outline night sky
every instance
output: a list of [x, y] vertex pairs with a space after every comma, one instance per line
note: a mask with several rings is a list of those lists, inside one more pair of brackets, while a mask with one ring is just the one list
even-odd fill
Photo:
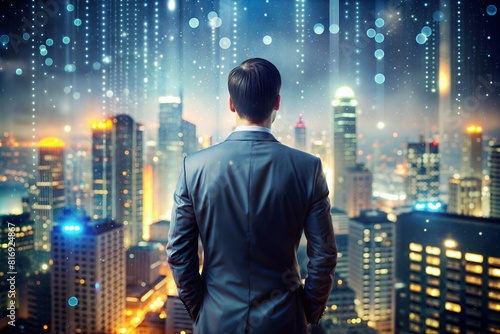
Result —
[[[309, 141], [321, 130], [332, 131], [331, 102], [336, 87], [346, 83], [354, 89], [359, 104], [358, 132], [361, 136], [359, 146], [369, 152], [373, 142], [388, 143], [397, 148], [406, 140], [417, 140], [419, 133], [437, 132], [437, 124], [430, 124], [421, 107], [426, 97], [414, 71], [419, 68], [409, 53], [422, 47], [413, 36], [419, 35], [417, 20], [433, 20], [411, 12], [421, 1], [399, 1], [392, 13], [385, 1], [378, 1], [371, 12], [362, 12], [360, 34], [366, 36], [366, 28], [377, 17], [385, 18], [384, 67], [385, 80], [383, 91], [374, 80], [374, 76], [380, 68], [373, 56], [375, 41], [371, 39], [356, 50], [363, 60], [360, 66], [359, 85], [353, 85], [354, 79], [349, 72], [332, 79], [332, 63], [329, 42], [335, 32], [342, 39], [346, 31], [331, 32], [328, 1], [305, 1], [303, 29], [296, 25], [296, 8], [301, 2], [261, 0], [239, 3], [238, 14], [244, 21], [239, 23], [236, 40], [232, 32], [230, 11], [224, 1], [216, 13], [220, 19], [218, 29], [212, 29], [210, 16], [213, 9], [199, 1], [184, 10], [182, 26], [183, 56], [182, 72], [184, 107], [184, 118], [196, 124], [198, 135], [219, 133], [215, 141], [224, 139], [231, 130], [234, 120], [227, 106], [226, 78], [230, 69], [249, 57], [264, 57], [275, 63], [280, 70], [283, 78], [281, 118], [276, 121], [273, 129], [285, 143], [293, 143], [293, 127], [301, 112], [308, 127]], [[13, 47], [12, 34], [22, 36], [24, 22], [31, 19], [28, 8], [29, 1], [0, 1], [0, 133], [9, 132], [21, 140], [37, 140], [49, 135], [69, 136], [63, 130], [65, 125], [72, 126], [72, 141], [90, 141], [90, 122], [107, 115], [101, 110], [100, 83], [100, 72], [77, 68], [72, 74], [65, 71], [65, 59], [71, 58], [72, 46], [81, 47], [82, 40], [78, 39], [65, 44], [64, 31], [78, 12], [79, 1], [60, 1], [57, 10], [49, 18], [45, 28], [37, 30], [34, 37], [41, 46], [49, 38], [53, 40], [53, 45], [45, 47], [49, 54], [36, 57], [38, 74], [36, 80], [36, 111], [32, 112], [31, 81], [29, 68], [32, 60], [30, 43], [19, 43], [18, 48]], [[486, 139], [500, 135], [500, 120], [498, 103], [500, 91], [500, 50], [499, 25], [500, 15], [487, 6], [489, 2], [479, 1], [477, 7], [485, 21], [479, 22], [475, 37], [487, 40], [490, 56], [486, 61], [490, 63], [488, 74], [494, 83], [487, 97], [461, 114], [465, 121], [473, 121], [483, 126]], [[131, 116], [145, 125], [147, 139], [155, 139], [158, 125], [158, 111], [155, 99], [151, 98], [142, 109]], [[235, 58], [227, 47], [228, 40], [239, 47]], [[297, 29], [302, 29], [303, 42], [298, 41]], [[188, 18], [196, 18], [199, 23], [196, 27]], [[427, 5], [440, 9], [435, 0]], [[376, 127], [381, 122], [386, 126], [382, 129]], [[210, 35], [216, 30], [215, 40]], [[47, 66], [47, 57], [53, 62]], [[96, 53], [94, 61], [100, 60]]]

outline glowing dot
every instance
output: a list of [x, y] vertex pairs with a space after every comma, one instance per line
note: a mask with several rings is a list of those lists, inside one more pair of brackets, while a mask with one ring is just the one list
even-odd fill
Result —
[[267, 35], [263, 37], [263, 43], [266, 45], [270, 45], [272, 42], [272, 37], [268, 35]]
[[72, 64], [66, 64], [64, 68], [65, 72], [72, 73], [70, 72], [75, 72], [76, 70], [76, 65]]
[[192, 28], [197, 28], [199, 25], [199, 20], [196, 18], [191, 18], [189, 21], [189, 26]]
[[375, 57], [380, 60], [381, 59], [383, 58], [385, 54], [383, 50], [381, 49], [377, 49], [374, 53]]
[[377, 128], [380, 129], [384, 129], [385, 127], [385, 123], [381, 121], [377, 123]]
[[23, 72], [22, 69], [18, 68], [19, 69], [16, 69], [15, 73], [18, 75], [22, 75]]
[[496, 14], [497, 12], [497, 7], [494, 5], [489, 5], [486, 10], [488, 15], [492, 16]]
[[67, 133], [69, 133], [71, 130], [71, 126], [69, 125], [65, 125], [64, 127], [64, 131]]
[[219, 46], [223, 49], [228, 49], [231, 45], [231, 40], [229, 38], [225, 37], [221, 38], [219, 42]]
[[175, 0], [169, 0], [168, 3], [168, 10], [170, 11], [174, 11], [176, 7], [176, 3]]
[[71, 91], [71, 87], [67, 86], [63, 88], [63, 90], [65, 94], [69, 94]]
[[375, 21], [375, 25], [379, 28], [383, 27], [385, 23], [385, 21], [381, 18], [377, 18]]
[[219, 28], [222, 24], [222, 20], [218, 17], [217, 17], [212, 20], [210, 20], [210, 26], [213, 28]]
[[9, 40], [10, 40], [9, 36], [4, 34], [5, 35], [0, 36], [0, 42], [4, 45], [8, 44]]
[[63, 36], [62, 42], [65, 44], [69, 44], [70, 42], [70, 38], [66, 36], [64, 38]]
[[77, 305], [78, 305], [78, 299], [74, 296], [73, 296], [69, 298], [68, 301], [69, 306], [74, 307]]
[[74, 25], [77, 26], [77, 27], [81, 25], [82, 23], [81, 19], [78, 18], [74, 20]]
[[433, 14], [433, 18], [434, 20], [439, 22], [443, 20], [444, 19], [444, 15], [443, 12], [439, 11], [435, 11]]
[[42, 264], [41, 268], [43, 269], [41, 270], [47, 270], [48, 269], [48, 265], [46, 264]]
[[375, 40], [377, 43], [381, 43], [383, 42], [385, 38], [383, 34], [379, 33], [378, 32], [375, 36]]
[[30, 39], [30, 34], [28, 33], [24, 33], [23, 35], [23, 39], [27, 41], [28, 40]]
[[208, 13], [207, 17], [209, 20], [210, 21], [215, 20], [218, 16], [218, 14], [216, 12], [212, 11]]
[[49, 39], [46, 40], [46, 42], [47, 46], [51, 46], [55, 43], [54, 42], [53, 40], [49, 38]]
[[41, 51], [40, 49], [40, 53], [42, 56], [46, 56], [48, 52], [46, 49], [42, 49]]
[[74, 10], [74, 6], [72, 4], [68, 4], [67, 6], [67, 10], [70, 12], [72, 12]]
[[417, 43], [422, 45], [423, 44], [427, 41], [427, 37], [422, 33], [421, 33], [417, 35], [416, 38]]
[[427, 37], [431, 36], [432, 32], [432, 29], [430, 27], [426, 26], [424, 26], [421, 31], [421, 33]]
[[103, 61], [106, 65], [107, 64], [111, 63], [111, 58], [109, 56], [105, 56], [104, 58], [103, 56]]
[[381, 84], [385, 82], [385, 76], [383, 74], [379, 73], [375, 75], [374, 79], [377, 84]]
[[98, 62], [94, 62], [93, 65], [92, 64], [94, 70], [99, 70], [101, 68], [101, 64]]
[[51, 58], [47, 58], [46, 60], [45, 58], [45, 63], [47, 66], [51, 66], [53, 63], [53, 59]]
[[366, 33], [369, 38], [371, 38], [375, 37], [376, 33], [376, 32], [373, 28], [369, 28], [371, 29], [368, 29]]
[[73, 97], [75, 100], [79, 100], [81, 96], [79, 92], [75, 92], [73, 95]]
[[109, 90], [106, 92], [106, 96], [110, 98], [113, 96], [113, 91]]
[[335, 34], [337, 34], [338, 33], [340, 29], [339, 25], [335, 24], [331, 24], [329, 28], [330, 33]]
[[313, 26], [313, 30], [316, 34], [321, 35], [324, 31], [325, 29], [323, 24], [319, 23], [318, 23]]

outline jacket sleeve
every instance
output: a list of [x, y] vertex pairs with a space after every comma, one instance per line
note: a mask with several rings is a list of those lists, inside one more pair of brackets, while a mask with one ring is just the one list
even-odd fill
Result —
[[334, 234], [330, 209], [330, 205], [328, 196], [329, 192], [325, 177], [322, 168], [321, 161], [318, 159], [316, 171], [312, 201], [307, 216], [304, 228], [304, 232], [307, 239], [307, 253], [309, 260], [307, 267], [307, 276], [304, 287], [305, 299], [305, 309], [307, 321], [312, 324], [317, 324], [323, 314], [332, 287], [335, 269], [337, 262], [337, 247]]
[[184, 158], [174, 197], [174, 201], [167, 245], [167, 257], [178, 291], [180, 300], [182, 301], [187, 311], [193, 320], [196, 318], [200, 307], [202, 296], [202, 290], [201, 277], [199, 273], [198, 240], [199, 232], [192, 204], [189, 195], [186, 181], [185, 168], [185, 158]]

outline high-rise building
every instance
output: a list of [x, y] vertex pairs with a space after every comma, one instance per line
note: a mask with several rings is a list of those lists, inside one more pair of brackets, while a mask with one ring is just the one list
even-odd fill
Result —
[[35, 222], [35, 250], [50, 251], [50, 234], [55, 220], [62, 214], [65, 204], [64, 162], [64, 142], [58, 138], [50, 137], [38, 141], [39, 152], [38, 173], [36, 185], [37, 191], [36, 201], [32, 206]]
[[295, 148], [304, 151], [307, 149], [307, 141], [306, 124], [304, 123], [302, 114], [300, 114], [299, 119], [295, 126]]
[[173, 204], [173, 196], [180, 171], [183, 156], [196, 151], [197, 145], [196, 130], [196, 126], [182, 118], [182, 102], [180, 97], [170, 96], [164, 96], [159, 98], [159, 124], [156, 171], [155, 172], [154, 191], [156, 199], [153, 210], [157, 216], [153, 216], [153, 219], [170, 217], [171, 211]]
[[500, 234], [500, 226], [492, 219], [461, 216], [451, 214], [414, 211], [400, 215], [397, 219], [396, 230], [397, 247], [396, 254], [396, 332], [405, 333], [493, 333], [500, 330], [500, 256], [497, 245], [497, 239], [491, 237]]
[[166, 307], [167, 318], [166, 325], [166, 333], [180, 333], [193, 334], [193, 322], [190, 317], [186, 311], [184, 306], [182, 302], [178, 296], [169, 295], [167, 298]]
[[338, 250], [338, 260], [335, 272], [335, 276], [342, 278], [343, 282], [347, 283], [349, 279], [349, 260], [348, 251], [349, 229], [349, 218], [346, 212], [333, 207], [331, 210], [332, 221]]
[[160, 277], [160, 271], [162, 251], [160, 243], [149, 243], [142, 241], [136, 245], [129, 247], [127, 251], [126, 264], [126, 269], [127, 285], [132, 286], [140, 286], [144, 284], [148, 286], [154, 283]]
[[51, 301], [50, 278], [50, 273], [46, 271], [36, 272], [32, 275], [30, 277], [26, 287], [27, 293], [27, 298], [23, 300], [28, 302], [28, 331], [34, 333], [51, 333]]
[[490, 147], [490, 159], [489, 163], [490, 175], [490, 218], [500, 218], [500, 144], [495, 144]]
[[373, 206], [372, 201], [372, 191], [373, 175], [364, 164], [356, 164], [356, 167], [348, 168], [345, 177], [345, 184], [346, 186], [344, 190], [347, 194], [347, 213], [349, 217], [358, 217], [361, 211], [372, 209]]
[[347, 170], [356, 166], [357, 148], [356, 117], [356, 110], [357, 102], [353, 90], [348, 87], [342, 87], [336, 91], [333, 103], [333, 129], [334, 133], [333, 148], [333, 174], [334, 178], [333, 187], [333, 206], [342, 210], [347, 210], [348, 195], [346, 191]]
[[126, 290], [124, 236], [123, 225], [110, 220], [103, 220], [91, 221], [89, 217], [84, 217], [67, 214], [57, 222], [53, 229], [51, 259], [52, 322], [51, 326], [52, 332], [103, 333], [116, 333], [125, 328], [125, 288]]
[[65, 165], [66, 207], [73, 208], [81, 211], [90, 213], [92, 206], [91, 200], [92, 178], [91, 168], [92, 158], [87, 147], [86, 147], [79, 143], [74, 147], [66, 148]]
[[463, 177], [473, 177], [477, 178], [481, 180], [482, 178], [483, 155], [482, 138], [482, 128], [478, 126], [471, 125], [466, 128], [466, 132], [463, 134], [462, 157], [462, 167], [460, 175]]
[[112, 143], [112, 184], [111, 193], [113, 214], [112, 218], [117, 221], [124, 224], [125, 247], [136, 244], [142, 240], [143, 206], [143, 126], [135, 122], [129, 115], [118, 115], [113, 118]]
[[471, 216], [477, 216], [479, 217], [483, 215], [481, 198], [482, 200], [482, 180], [475, 177], [465, 177], [463, 178], [451, 178], [449, 181], [449, 197], [447, 211], [449, 213]]
[[394, 310], [393, 301], [393, 290], [395, 246], [395, 224], [387, 219], [387, 214], [381, 211], [371, 210], [362, 212], [360, 216], [350, 220], [348, 249], [349, 255], [349, 284], [356, 294], [358, 315], [363, 321], [367, 321], [381, 333], [393, 333], [393, 314]]
[[440, 198], [439, 179], [439, 172], [440, 160], [438, 142], [425, 142], [422, 135], [418, 143], [407, 143], [405, 155], [406, 177], [406, 191], [409, 204], [413, 204], [423, 202], [439, 202]]
[[113, 219], [124, 224], [125, 246], [133, 245], [142, 240], [143, 200], [143, 128], [141, 124], [137, 123], [128, 115], [118, 115], [103, 122], [96, 122], [92, 123], [93, 185], [94, 219], [104, 218]]
[[92, 132], [92, 204], [92, 219], [112, 218], [112, 193], [111, 189], [112, 175], [112, 136], [113, 122], [111, 118], [104, 121], [94, 122], [91, 124]]

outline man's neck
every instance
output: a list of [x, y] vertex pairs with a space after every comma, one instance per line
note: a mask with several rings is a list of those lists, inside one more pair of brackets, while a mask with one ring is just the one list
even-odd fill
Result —
[[260, 123], [258, 123], [252, 122], [247, 119], [238, 117], [236, 117], [236, 126], [256, 126], [265, 127], [269, 129], [271, 129], [272, 120], [269, 118]]

